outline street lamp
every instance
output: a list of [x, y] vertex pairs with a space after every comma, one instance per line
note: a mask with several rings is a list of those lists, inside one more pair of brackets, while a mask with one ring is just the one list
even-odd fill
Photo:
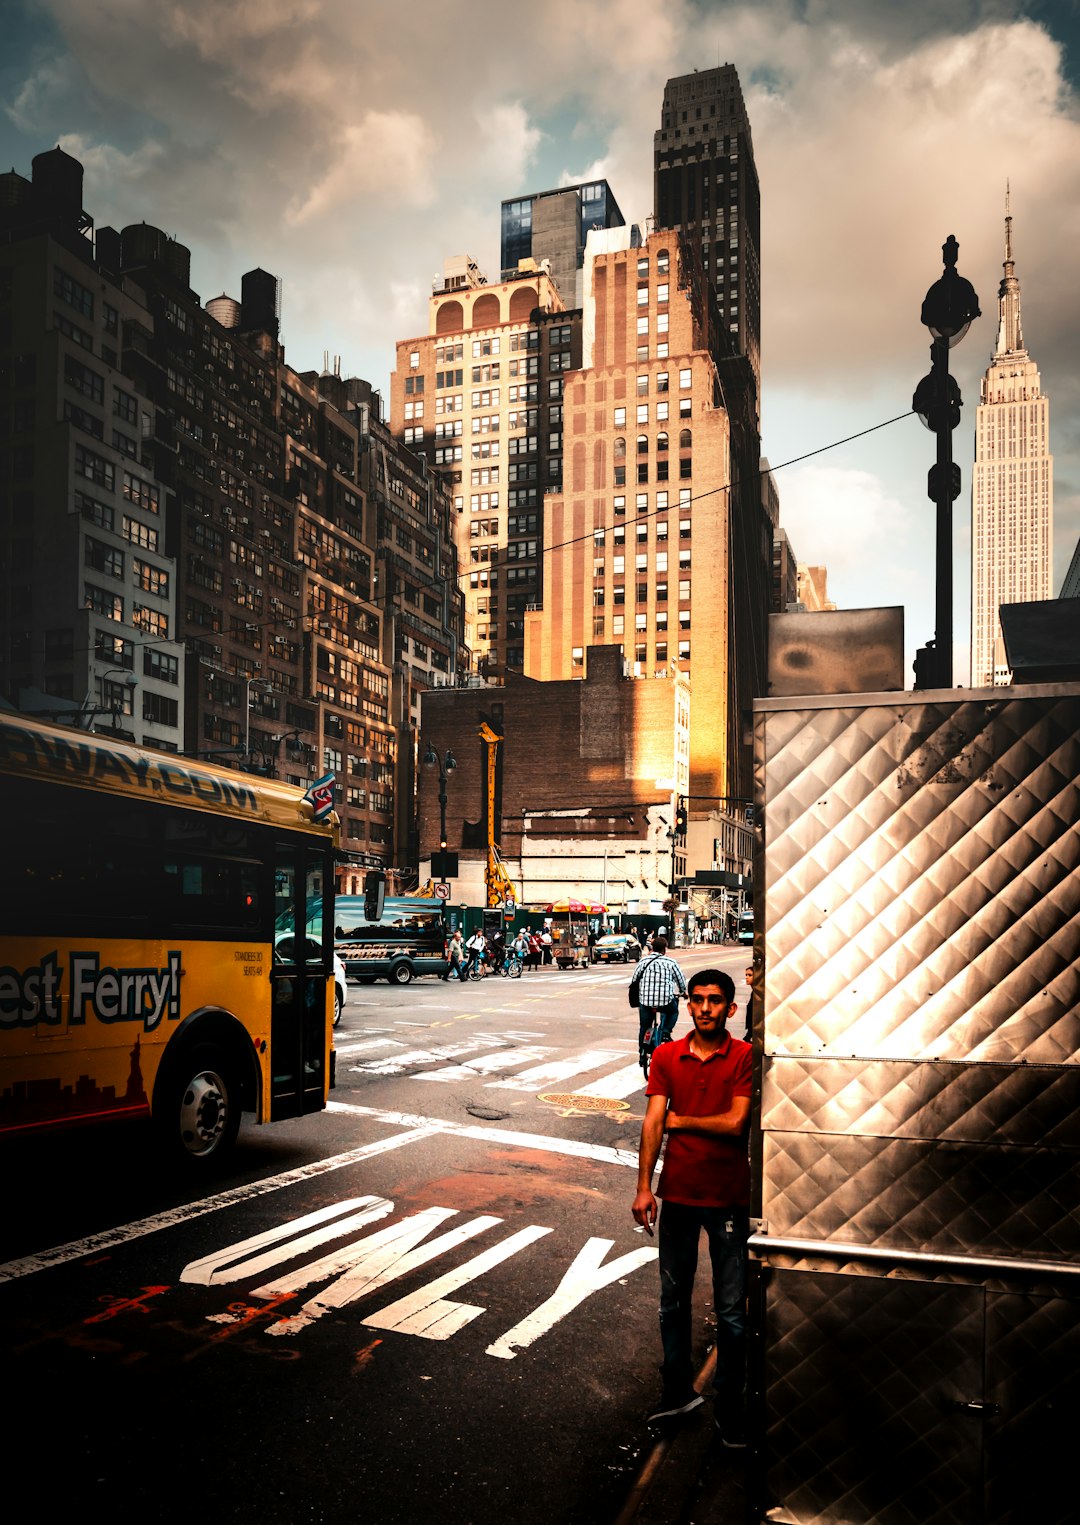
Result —
[[925, 426], [937, 435], [937, 458], [928, 475], [928, 496], [936, 505], [936, 577], [935, 638], [917, 653], [915, 664], [915, 687], [952, 687], [953, 677], [952, 536], [952, 504], [961, 492], [960, 471], [952, 460], [951, 435], [959, 421], [962, 399], [956, 381], [949, 375], [948, 350], [961, 341], [980, 312], [976, 291], [956, 270], [959, 246], [951, 233], [942, 247], [944, 275], [931, 286], [922, 305], [921, 320], [934, 337], [931, 347], [932, 370], [917, 385], [911, 404]]
[[457, 763], [451, 750], [447, 749], [442, 760], [433, 745], [429, 740], [423, 760], [424, 766], [439, 768], [440, 842], [440, 850], [445, 853], [447, 846], [446, 812], [447, 800], [446, 786], [449, 773], [456, 769]]
[[137, 677], [126, 668], [113, 668], [100, 675], [101, 693], [101, 702], [102, 708], [107, 708], [111, 711], [112, 719], [112, 732], [119, 732], [119, 716], [123, 709], [124, 699], [118, 700], [114, 697], [106, 706], [106, 681], [114, 672], [122, 675], [123, 683], [118, 687], [126, 687], [128, 691], [128, 697], [132, 696], [138, 681]]

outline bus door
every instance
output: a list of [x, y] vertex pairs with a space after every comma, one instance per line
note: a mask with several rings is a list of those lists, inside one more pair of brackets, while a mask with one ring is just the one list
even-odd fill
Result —
[[[332, 887], [330, 859], [323, 853], [308, 847], [278, 844], [274, 860], [275, 919], [290, 911], [293, 934], [277, 935], [271, 972], [271, 1121], [319, 1110], [325, 1105], [328, 1037], [332, 1020], [329, 993], [332, 989], [332, 968], [328, 892]], [[315, 926], [308, 926], [308, 904], [316, 899], [324, 907]]]

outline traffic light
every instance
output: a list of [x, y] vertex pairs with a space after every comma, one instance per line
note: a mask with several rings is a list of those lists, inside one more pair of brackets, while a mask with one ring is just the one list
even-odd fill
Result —
[[687, 810], [685, 806], [679, 805], [675, 814], [675, 828], [677, 836], [681, 837], [685, 837], [687, 831], [688, 819]]
[[366, 921], [377, 922], [381, 920], [383, 914], [385, 890], [385, 873], [380, 870], [367, 872], [364, 881], [364, 908]]

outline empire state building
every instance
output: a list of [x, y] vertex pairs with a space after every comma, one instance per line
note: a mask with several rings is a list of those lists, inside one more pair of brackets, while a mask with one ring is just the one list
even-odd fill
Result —
[[1001, 604], [1041, 600], [1051, 598], [1053, 491], [1053, 462], [1049, 447], [1049, 399], [1042, 393], [1038, 368], [1024, 347], [1021, 325], [1020, 285], [1012, 252], [1012, 220], [1006, 195], [1004, 274], [999, 287], [999, 326], [995, 351], [982, 381], [976, 420], [976, 446], [972, 488], [972, 533], [971, 682], [973, 687], [1007, 684], [1011, 678], [1005, 659], [998, 612]]

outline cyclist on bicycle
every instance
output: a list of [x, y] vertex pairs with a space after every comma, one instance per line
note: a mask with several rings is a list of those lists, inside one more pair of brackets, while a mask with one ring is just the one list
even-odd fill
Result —
[[[653, 938], [652, 951], [642, 957], [634, 977], [638, 982], [639, 1004], [639, 1057], [647, 1076], [652, 1048], [670, 1039], [678, 1016], [679, 998], [687, 994], [686, 982], [680, 966], [667, 955], [667, 940], [661, 934]], [[646, 1041], [655, 1022], [657, 1027], [656, 1042], [650, 1045]]]
[[463, 980], [471, 977], [479, 978], [479, 970], [484, 958], [486, 950], [486, 941], [482, 931], [476, 930], [464, 945], [468, 957], [461, 976]]
[[519, 974], [523, 968], [530, 951], [529, 942], [525, 932], [519, 930], [511, 945], [510, 953], [517, 962]]

